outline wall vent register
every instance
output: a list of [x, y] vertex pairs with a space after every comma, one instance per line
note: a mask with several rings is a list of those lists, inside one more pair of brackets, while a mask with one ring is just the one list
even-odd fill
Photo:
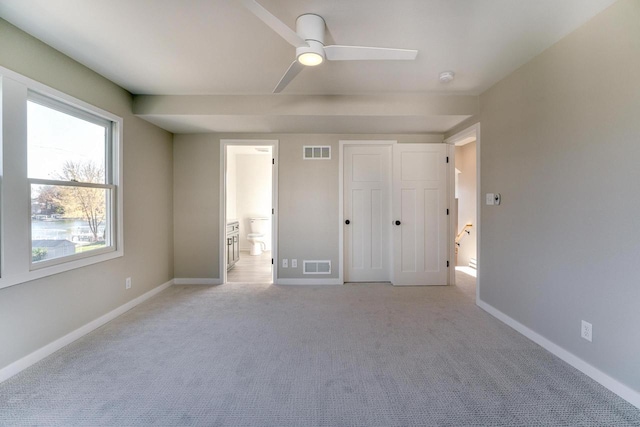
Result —
[[308, 159], [321, 159], [326, 160], [331, 159], [331, 146], [303, 146], [303, 159], [307, 160]]
[[303, 260], [303, 274], [331, 274], [331, 260]]

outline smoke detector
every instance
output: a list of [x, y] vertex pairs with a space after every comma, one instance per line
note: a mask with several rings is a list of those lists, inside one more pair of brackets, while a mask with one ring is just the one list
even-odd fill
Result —
[[439, 79], [441, 83], [447, 83], [451, 82], [454, 78], [455, 74], [453, 71], [444, 71], [439, 74]]

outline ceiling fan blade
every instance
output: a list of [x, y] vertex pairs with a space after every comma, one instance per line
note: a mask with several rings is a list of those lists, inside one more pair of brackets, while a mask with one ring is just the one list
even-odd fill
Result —
[[308, 46], [305, 40], [300, 37], [299, 35], [266, 9], [254, 0], [242, 0], [242, 4], [268, 26], [293, 46], [300, 47]]
[[325, 54], [327, 59], [336, 61], [347, 60], [415, 60], [418, 54], [418, 50], [388, 48], [353, 46], [330, 45], [324, 47]]
[[274, 87], [273, 93], [280, 93], [302, 70], [305, 67], [296, 60], [294, 60], [285, 73], [275, 88]]

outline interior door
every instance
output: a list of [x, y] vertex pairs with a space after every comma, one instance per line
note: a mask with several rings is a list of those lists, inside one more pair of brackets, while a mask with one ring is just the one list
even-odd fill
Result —
[[446, 285], [448, 272], [447, 259], [448, 250], [447, 235], [447, 185], [446, 144], [396, 144], [393, 149], [393, 284], [398, 285]]
[[371, 282], [390, 281], [391, 271], [390, 261], [391, 219], [391, 145], [368, 146], [348, 145], [344, 147], [344, 202], [345, 282]]

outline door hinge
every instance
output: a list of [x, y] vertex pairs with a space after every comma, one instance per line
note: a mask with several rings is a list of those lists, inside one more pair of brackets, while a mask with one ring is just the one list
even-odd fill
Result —
[[272, 266], [274, 264], [274, 260], [272, 257], [271, 262]]
[[449, 261], [447, 261], [447, 267], [449, 267]]
[[272, 208], [272, 216], [275, 212], [274, 211], [274, 208]]
[[272, 164], [275, 165], [275, 160], [276, 159], [272, 158]]
[[446, 212], [446, 214], [449, 215], [449, 210], [447, 207]]
[[449, 158], [447, 155], [446, 159], [446, 163], [449, 163]]

